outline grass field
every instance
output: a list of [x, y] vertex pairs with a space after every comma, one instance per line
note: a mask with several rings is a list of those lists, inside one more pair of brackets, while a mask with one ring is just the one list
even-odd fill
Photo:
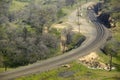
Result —
[[114, 71], [108, 72], [110, 71], [100, 70], [95, 70], [89, 69], [84, 66], [80, 64], [74, 63], [71, 64], [72, 67], [68, 69], [66, 68], [61, 68], [54, 70], [53, 70], [39, 74], [32, 75], [27, 77], [22, 77], [18, 79], [15, 80], [120, 80], [120, 75], [119, 77], [120, 72]]
[[[75, 61], [71, 63], [69, 63], [71, 67], [69, 68], [64, 67], [60, 67], [57, 69], [52, 70], [38, 74], [30, 75], [31, 76], [22, 77], [15, 80], [120, 80], [120, 78], [119, 73], [120, 75], [119, 65], [118, 67], [116, 66], [117, 69], [115, 70], [110, 71], [102, 70], [94, 69], [90, 69], [83, 65], [79, 63], [77, 62], [79, 61]], [[100, 53], [99, 55], [102, 60], [108, 62], [108, 58], [109, 60], [108, 56], [105, 55]], [[120, 60], [114, 57], [113, 60], [113, 64], [115, 64], [120, 65]], [[119, 57], [120, 59], [120, 56], [118, 56]]]

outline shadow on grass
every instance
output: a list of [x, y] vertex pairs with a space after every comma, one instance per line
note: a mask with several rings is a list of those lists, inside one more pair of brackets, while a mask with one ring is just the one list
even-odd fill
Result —
[[64, 77], [65, 78], [73, 76], [75, 72], [71, 71], [63, 71], [65, 72], [60, 72], [59, 75], [60, 77]]
[[120, 77], [113, 77], [109, 78], [105, 78], [101, 80], [120, 80]]
[[118, 80], [120, 80], [120, 77], [113, 77], [113, 79]]
[[119, 61], [117, 63], [113, 63], [113, 64], [116, 68], [117, 71], [120, 72], [120, 55], [118, 56], [116, 56], [116, 60]]
[[[117, 71], [120, 72], [120, 64], [113, 63], [113, 64], [116, 68]], [[119, 78], [119, 80], [120, 80], [120, 79]]]
[[92, 72], [88, 71], [87, 72], [85, 75], [88, 76], [92, 76], [94, 74]]

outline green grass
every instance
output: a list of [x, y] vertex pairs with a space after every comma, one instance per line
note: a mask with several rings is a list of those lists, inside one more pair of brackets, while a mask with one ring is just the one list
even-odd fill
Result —
[[[36, 74], [25, 77], [22, 77], [15, 80], [119, 80], [120, 78], [119, 73], [120, 75], [120, 72], [114, 71], [109, 72], [104, 70], [95, 70], [89, 69], [82, 65], [77, 63], [78, 62], [73, 62], [69, 65], [71, 65], [71, 68], [67, 68], [63, 67], [53, 70], [46, 72], [44, 72], [40, 74]], [[65, 77], [63, 77], [58, 74], [63, 73], [65, 72], [73, 72], [73, 74]]]
[[119, 34], [120, 30], [120, 27], [117, 27], [113, 34], [113, 37], [118, 41], [120, 41], [120, 32]]
[[[0, 73], [5, 72], [5, 68], [0, 68]], [[6, 70], [11, 70], [13, 68], [9, 68]]]
[[28, 6], [28, 2], [22, 2], [14, 0], [13, 0], [12, 5], [10, 7], [10, 11], [17, 11], [22, 10], [27, 4]]
[[100, 58], [99, 61], [101, 62], [108, 63], [109, 61], [109, 57], [101, 52], [98, 53], [98, 54]]
[[5, 71], [5, 69], [4, 68], [0, 68], [0, 73]]
[[112, 36], [118, 41], [120, 41], [120, 32], [119, 34], [120, 30], [120, 22], [118, 22], [120, 21], [116, 22], [116, 27], [110, 29], [112, 29]]
[[[120, 53], [117, 57], [113, 57], [113, 66], [117, 67], [116, 68], [116, 70], [109, 71], [96, 69], [90, 69], [83, 65], [79, 63], [77, 62], [79, 61], [75, 61], [68, 64], [72, 67], [69, 68], [63, 67], [62, 66], [57, 69], [55, 69], [45, 72], [37, 74], [27, 76], [23, 77], [21, 77], [15, 80], [120, 80], [120, 75], [119, 77], [120, 71], [120, 67], [117, 65], [120, 65]], [[99, 60], [105, 63], [108, 63], [109, 59], [109, 57], [101, 52], [98, 52], [99, 57], [102, 58]], [[60, 76], [60, 73], [64, 73], [65, 72], [73, 72], [73, 74], [72, 75], [64, 76]]]
[[68, 49], [70, 49], [74, 48], [79, 41], [79, 39], [81, 44], [86, 38], [86, 37], [81, 34], [77, 34], [75, 33], [72, 37], [70, 44], [67, 45]]

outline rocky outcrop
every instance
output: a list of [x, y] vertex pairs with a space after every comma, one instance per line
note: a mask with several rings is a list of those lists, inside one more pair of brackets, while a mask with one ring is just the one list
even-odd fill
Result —
[[[109, 64], [104, 63], [99, 61], [100, 57], [94, 52], [90, 53], [89, 55], [79, 58], [80, 63], [84, 64], [86, 66], [91, 69], [100, 69], [109, 70]], [[111, 69], [116, 69], [114, 67]]]

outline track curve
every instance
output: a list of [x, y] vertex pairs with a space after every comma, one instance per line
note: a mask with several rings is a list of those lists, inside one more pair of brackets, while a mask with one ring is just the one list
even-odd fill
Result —
[[97, 30], [97, 34], [94, 40], [86, 46], [82, 47], [78, 47], [77, 49], [73, 49], [73, 50], [62, 55], [55, 57], [42, 61], [39, 62], [34, 64], [34, 65], [27, 66], [23, 67], [10, 71], [2, 73], [0, 73], [0, 80], [10, 80], [18, 77], [27, 75], [31, 74], [38, 73], [49, 70], [55, 68], [59, 67], [61, 65], [69, 62], [75, 60], [75, 59], [88, 54], [93, 51], [101, 47], [106, 41], [109, 35], [109, 31], [100, 23], [99, 22], [95, 16], [94, 11], [92, 10], [88, 10], [88, 16], [91, 21], [96, 29]]

